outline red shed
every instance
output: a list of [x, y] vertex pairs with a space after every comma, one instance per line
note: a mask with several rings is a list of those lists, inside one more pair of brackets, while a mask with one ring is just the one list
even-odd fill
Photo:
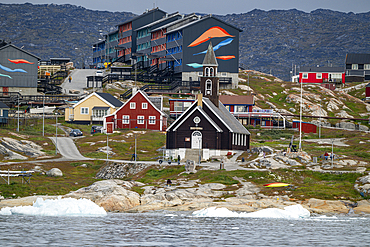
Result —
[[139, 90], [115, 112], [113, 114], [109, 115], [104, 118], [104, 126], [106, 123], [113, 122], [114, 124], [114, 129], [135, 128], [156, 130], [163, 131], [167, 128], [167, 119], [166, 114], [162, 112], [163, 101], [163, 97], [149, 97], [143, 92]]
[[345, 74], [344, 67], [302, 67], [300, 68], [299, 77], [299, 83], [320, 83], [325, 87], [331, 89], [335, 89], [335, 85], [340, 84], [344, 84], [345, 82]]
[[[317, 126], [314, 124], [306, 122], [302, 122], [302, 132], [307, 133], [317, 133]], [[299, 131], [300, 128], [300, 121], [293, 121], [293, 128], [298, 128]]]
[[365, 90], [366, 100], [370, 99], [370, 83], [366, 85], [366, 90], [365, 88], [366, 92]]

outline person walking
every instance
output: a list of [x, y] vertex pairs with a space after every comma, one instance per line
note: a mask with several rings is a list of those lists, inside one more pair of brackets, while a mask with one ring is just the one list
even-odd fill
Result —
[[70, 75], [68, 79], [69, 81], [70, 84], [72, 80], [72, 77]]

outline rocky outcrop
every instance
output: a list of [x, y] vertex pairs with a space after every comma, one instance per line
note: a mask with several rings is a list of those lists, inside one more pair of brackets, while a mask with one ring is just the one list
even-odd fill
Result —
[[102, 180], [95, 183], [88, 187], [82, 188], [74, 192], [71, 192], [63, 197], [82, 198], [90, 199], [98, 205], [104, 208], [107, 212], [116, 211], [125, 211], [134, 207], [140, 205], [140, 197], [138, 193], [128, 190], [130, 188], [135, 185], [143, 186], [143, 184], [135, 182], [127, 182], [119, 180]]
[[362, 196], [369, 196], [370, 194], [370, 175], [365, 175], [367, 176], [359, 177], [356, 181], [354, 187], [361, 195]]
[[311, 212], [314, 213], [322, 214], [333, 213], [342, 213], [346, 214], [349, 213], [350, 209], [348, 206], [349, 202], [346, 203], [342, 201], [330, 200], [323, 200], [312, 198], [308, 200], [303, 202], [302, 203], [302, 207], [303, 206]]
[[366, 126], [357, 124], [350, 122], [340, 122], [336, 124], [336, 127], [339, 128], [351, 130], [358, 130], [363, 131], [367, 131], [370, 129]]
[[47, 155], [45, 153], [41, 151], [42, 147], [32, 142], [33, 141], [23, 140], [19, 141], [11, 138], [3, 137], [1, 140], [1, 144], [6, 148], [15, 152], [23, 153], [24, 154], [31, 157], [38, 157]]
[[15, 152], [14, 152], [0, 144], [0, 154], [1, 154], [5, 156], [4, 159], [13, 160], [18, 159], [20, 160], [24, 160], [28, 159], [28, 158]]

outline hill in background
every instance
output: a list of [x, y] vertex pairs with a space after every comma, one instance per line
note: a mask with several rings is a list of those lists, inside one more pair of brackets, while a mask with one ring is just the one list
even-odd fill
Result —
[[[271, 74], [288, 81], [293, 65], [302, 66], [344, 66], [344, 62], [346, 53], [369, 53], [370, 41], [370, 12], [358, 14], [319, 9], [308, 13], [293, 9], [291, 10], [274, 10], [270, 11], [254, 10], [247, 13], [226, 15], [217, 17], [243, 30], [240, 37], [240, 64], [246, 69], [252, 69]], [[127, 12], [95, 11], [72, 5], [59, 5], [53, 4], [35, 5], [27, 3], [25, 4], [0, 4], [0, 38], [19, 46], [44, 59], [52, 57], [68, 57], [79, 64], [83, 62], [88, 63], [92, 61], [92, 44], [98, 41], [102, 34], [113, 31], [117, 25], [137, 15]]]

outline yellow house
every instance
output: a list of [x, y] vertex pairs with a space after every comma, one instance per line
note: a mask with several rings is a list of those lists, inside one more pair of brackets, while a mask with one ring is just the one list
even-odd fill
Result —
[[109, 93], [99, 93], [95, 92], [81, 100], [75, 104], [65, 108], [65, 121], [72, 123], [81, 124], [102, 124], [104, 116], [109, 115], [116, 111], [120, 107], [124, 104]]

